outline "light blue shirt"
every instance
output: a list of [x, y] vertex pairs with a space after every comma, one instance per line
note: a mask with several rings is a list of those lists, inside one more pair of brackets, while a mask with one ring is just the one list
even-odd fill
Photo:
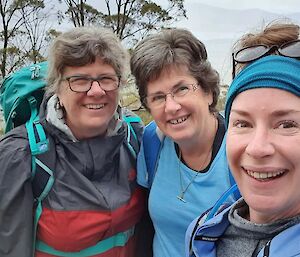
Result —
[[[170, 138], [166, 137], [161, 151], [157, 169], [151, 189], [149, 199], [149, 212], [155, 228], [155, 233], [153, 247], [154, 257], [182, 257], [185, 253], [185, 233], [190, 223], [198, 216], [213, 205], [222, 194], [226, 190], [230, 187], [229, 172], [225, 150], [225, 139], [222, 144], [208, 171], [204, 173], [198, 173], [192, 170], [178, 160], [174, 143]], [[147, 177], [146, 167], [143, 155], [143, 147], [138, 160], [138, 183], [143, 186], [149, 188]], [[194, 178], [194, 180], [184, 194], [184, 198], [185, 202], [180, 201], [177, 197], [182, 192], [179, 172], [181, 171], [183, 191]]]

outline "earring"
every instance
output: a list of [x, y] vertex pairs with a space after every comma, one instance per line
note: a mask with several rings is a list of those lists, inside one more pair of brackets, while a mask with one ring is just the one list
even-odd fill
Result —
[[57, 114], [57, 118], [61, 120], [62, 119], [64, 119], [65, 115], [65, 109], [61, 103], [58, 97], [57, 96], [57, 100], [55, 105], [55, 109]]
[[61, 106], [59, 98], [57, 96], [57, 99], [55, 105], [55, 109], [56, 111], [62, 108], [61, 107]]

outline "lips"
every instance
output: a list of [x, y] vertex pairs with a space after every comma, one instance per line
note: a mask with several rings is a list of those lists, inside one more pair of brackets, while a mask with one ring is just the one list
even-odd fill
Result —
[[169, 120], [170, 123], [174, 125], [179, 124], [187, 120], [189, 116], [186, 116], [176, 119]]
[[104, 106], [104, 104], [86, 104], [85, 106], [86, 108], [95, 110], [102, 109]]
[[282, 175], [286, 173], [286, 170], [280, 169], [281, 170], [267, 171], [256, 171], [243, 168], [246, 173], [251, 177], [255, 179], [265, 181], [263, 180], [268, 180], [278, 178], [282, 176]]

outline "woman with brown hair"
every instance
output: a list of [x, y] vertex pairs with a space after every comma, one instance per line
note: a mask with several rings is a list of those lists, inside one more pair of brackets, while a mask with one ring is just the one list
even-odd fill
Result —
[[238, 42], [238, 50], [233, 53], [233, 67], [240, 66], [239, 73], [235, 77], [229, 89], [225, 109], [226, 126], [228, 127], [226, 145], [228, 162], [242, 196], [242, 198], [230, 206], [216, 206], [191, 224], [187, 232], [186, 251], [186, 256], [207, 257], [230, 257], [234, 256], [245, 257], [256, 256], [263, 257], [300, 256], [300, 189], [299, 185], [300, 177], [300, 164], [299, 160], [300, 140], [300, 53], [299, 26], [295, 24], [281, 23], [272, 23], [261, 32], [256, 34], [248, 34]]
[[[211, 67], [204, 44], [200, 41], [189, 31], [182, 29], [169, 29], [150, 36], [139, 42], [132, 52], [131, 65], [132, 72], [135, 77], [142, 103], [150, 112], [157, 126], [157, 131], [163, 136], [157, 160], [154, 164], [156, 167], [153, 182], [150, 178], [146, 164], [144, 146], [142, 145], [138, 160], [138, 184], [150, 189], [149, 202], [149, 212], [154, 225], [155, 231], [153, 250], [155, 257], [180, 257], [184, 255], [184, 235], [189, 224], [196, 216], [200, 212], [209, 208], [230, 185], [230, 174], [226, 160], [224, 136], [225, 132], [224, 119], [216, 110], [216, 106], [219, 93], [219, 77], [217, 72]], [[154, 142], [149, 142], [150, 146]]]

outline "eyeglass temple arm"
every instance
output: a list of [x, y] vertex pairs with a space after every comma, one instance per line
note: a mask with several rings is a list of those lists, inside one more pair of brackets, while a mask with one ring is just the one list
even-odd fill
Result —
[[234, 79], [235, 75], [235, 65], [234, 52], [232, 54], [232, 81]]

